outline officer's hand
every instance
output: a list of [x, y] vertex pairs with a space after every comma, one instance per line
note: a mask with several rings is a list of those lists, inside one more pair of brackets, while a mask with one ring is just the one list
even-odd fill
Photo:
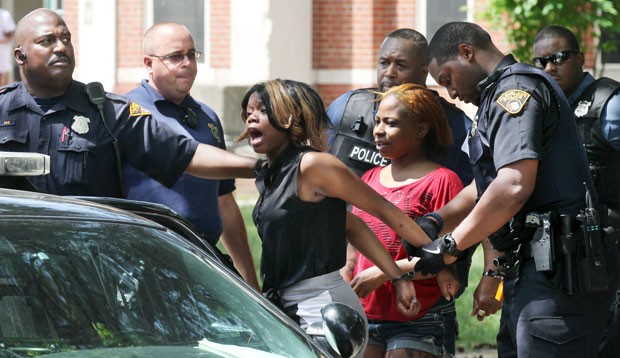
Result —
[[435, 275], [443, 269], [447, 267], [447, 265], [444, 260], [444, 252], [446, 248], [443, 238], [440, 238], [422, 247], [419, 251], [420, 255], [420, 259], [415, 266], [415, 271], [420, 271], [424, 275], [430, 274]]
[[[435, 240], [441, 230], [438, 223], [436, 221], [425, 216], [415, 218], [416, 223], [427, 235], [431, 240]], [[402, 239], [403, 246], [406, 252], [409, 257], [416, 257], [420, 256], [418, 248], [407, 241]]]
[[497, 300], [496, 294], [499, 284], [502, 282], [501, 279], [490, 276], [482, 276], [482, 277], [473, 295], [473, 308], [470, 314], [473, 318], [475, 315], [480, 322], [487, 316], [494, 314], [501, 309], [502, 302]]

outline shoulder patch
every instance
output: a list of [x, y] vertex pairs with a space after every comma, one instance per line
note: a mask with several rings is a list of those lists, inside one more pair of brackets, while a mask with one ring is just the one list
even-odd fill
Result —
[[527, 102], [531, 96], [530, 94], [524, 91], [520, 90], [510, 90], [503, 93], [496, 101], [496, 102], [510, 114], [518, 114], [524, 107]]
[[142, 109], [138, 104], [132, 101], [131, 100], [129, 109], [130, 115], [131, 117], [138, 116], [146, 115], [150, 115], [151, 113], [147, 111]]

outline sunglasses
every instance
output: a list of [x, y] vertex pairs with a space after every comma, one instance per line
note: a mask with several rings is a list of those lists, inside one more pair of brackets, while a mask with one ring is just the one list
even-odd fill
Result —
[[547, 57], [536, 57], [532, 58], [532, 63], [535, 67], [539, 68], [544, 69], [550, 61], [553, 65], [557, 66], [561, 65], [570, 59], [571, 55], [579, 53], [579, 51], [567, 50], [565, 51], [561, 51]]

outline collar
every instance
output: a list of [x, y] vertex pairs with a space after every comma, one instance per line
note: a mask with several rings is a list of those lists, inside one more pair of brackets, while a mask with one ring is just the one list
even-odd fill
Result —
[[511, 66], [518, 62], [512, 54], [508, 54], [502, 59], [489, 76], [485, 78], [476, 85], [481, 93], [482, 92], [497, 81], [506, 69]]
[[70, 108], [75, 111], [82, 113], [88, 111], [83, 108], [93, 105], [92, 105], [86, 93], [85, 88], [85, 84], [74, 80], [73, 79], [69, 88], [62, 98], [57, 104], [59, 104], [63, 107], [58, 108], [58, 110], [66, 108]]
[[299, 148], [292, 143], [290, 143], [278, 157], [269, 165], [266, 159], [259, 159], [254, 169], [256, 176], [256, 185], [259, 192], [263, 193], [266, 186], [270, 186], [277, 173], [284, 166], [295, 159], [299, 153], [308, 149], [307, 147]]
[[188, 94], [179, 106], [169, 101], [164, 97], [154, 88], [149, 84], [149, 80], [143, 79], [141, 82], [141, 86], [147, 93], [151, 98], [153, 103], [157, 105], [159, 103], [166, 103], [166, 104], [181, 108], [190, 107], [194, 108], [198, 108], [201, 106]]
[[585, 75], [582, 81], [569, 97], [567, 98], [569, 103], [572, 105], [576, 103], [588, 86], [589, 87], [594, 81], [595, 83], [595, 78], [588, 72], [584, 72]]

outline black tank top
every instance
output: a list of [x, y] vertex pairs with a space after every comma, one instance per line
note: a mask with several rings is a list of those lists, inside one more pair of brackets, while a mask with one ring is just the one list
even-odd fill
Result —
[[303, 201], [298, 197], [297, 182], [301, 158], [310, 148], [300, 148], [290, 145], [268, 168], [266, 165], [257, 171], [256, 183], [260, 196], [253, 212], [253, 219], [262, 241], [261, 273], [263, 278], [263, 291], [286, 288], [302, 280], [318, 276], [338, 270], [344, 266], [346, 258], [346, 239], [345, 235], [346, 215], [346, 204], [342, 200], [328, 197], [316, 203]]

